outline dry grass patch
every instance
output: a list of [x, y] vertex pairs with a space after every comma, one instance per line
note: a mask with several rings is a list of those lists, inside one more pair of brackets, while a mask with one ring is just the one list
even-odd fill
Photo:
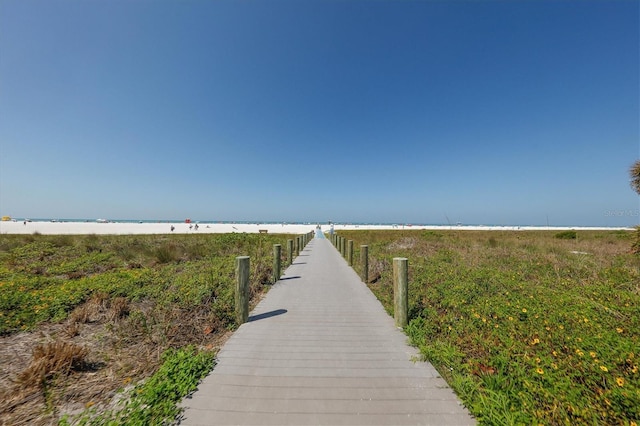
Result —
[[67, 375], [73, 371], [82, 370], [85, 365], [86, 356], [88, 355], [88, 349], [68, 341], [56, 341], [39, 345], [34, 348], [31, 362], [27, 368], [17, 376], [17, 383], [24, 387], [29, 388], [35, 387], [44, 388], [49, 380], [51, 380], [60, 375]]

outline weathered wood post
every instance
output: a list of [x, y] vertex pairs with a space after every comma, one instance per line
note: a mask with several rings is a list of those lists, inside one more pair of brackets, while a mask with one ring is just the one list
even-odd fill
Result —
[[346, 239], [345, 237], [341, 237], [341, 253], [344, 259], [345, 257], [346, 259]]
[[288, 239], [287, 244], [287, 264], [290, 265], [293, 263], [293, 239]]
[[281, 273], [281, 244], [274, 244], [273, 249], [273, 283], [276, 283], [280, 279]]
[[363, 282], [366, 283], [368, 282], [368, 245], [361, 245], [360, 255], [361, 271], [361, 277]]
[[347, 260], [349, 265], [352, 266], [353, 266], [353, 240], [348, 240], [347, 247]]
[[249, 280], [250, 260], [249, 256], [240, 256], [236, 258], [236, 281], [235, 304], [236, 321], [239, 326], [248, 321], [249, 308]]
[[408, 258], [394, 258], [393, 263], [394, 300], [394, 314], [395, 324], [397, 327], [404, 328], [408, 323]]

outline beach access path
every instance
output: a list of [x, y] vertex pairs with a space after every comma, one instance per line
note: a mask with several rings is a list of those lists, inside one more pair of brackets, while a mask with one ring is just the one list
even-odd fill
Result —
[[394, 326], [394, 321], [384, 310], [381, 304], [327, 239], [315, 238], [305, 248], [251, 314], [248, 322], [240, 326], [219, 352], [215, 368], [202, 382], [195, 393], [181, 402], [185, 409], [181, 425], [381, 425], [474, 425], [475, 421], [430, 363], [418, 361], [419, 355], [415, 348], [408, 346], [406, 335]]

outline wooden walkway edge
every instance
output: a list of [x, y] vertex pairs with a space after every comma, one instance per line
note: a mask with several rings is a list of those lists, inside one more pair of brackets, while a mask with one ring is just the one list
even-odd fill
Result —
[[376, 298], [326, 239], [313, 239], [250, 315], [249, 322], [241, 325], [219, 352], [217, 365], [192, 396], [183, 401], [184, 412], [181, 425], [398, 425], [474, 425], [475, 421], [430, 363], [414, 361], [418, 358], [417, 350], [407, 345], [407, 337], [399, 330]]

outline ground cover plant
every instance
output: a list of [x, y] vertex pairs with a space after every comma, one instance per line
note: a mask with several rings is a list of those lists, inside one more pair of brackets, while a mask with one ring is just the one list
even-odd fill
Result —
[[235, 325], [234, 314], [235, 256], [251, 256], [251, 296], [254, 304], [271, 282], [273, 244], [286, 245], [287, 235], [234, 234], [206, 235], [82, 236], [0, 235], [0, 424], [55, 424], [62, 418], [66, 424], [124, 424], [124, 416], [141, 424], [159, 424], [176, 416], [175, 402], [191, 390], [201, 376], [210, 370], [214, 352]]
[[562, 424], [566, 425], [587, 424], [637, 425], [640, 420], [640, 257], [632, 252], [633, 232], [615, 231], [565, 233], [558, 236], [556, 232], [392, 231], [352, 231], [339, 234], [353, 240], [357, 259], [360, 244], [368, 244], [370, 260], [369, 286], [391, 314], [393, 308], [392, 261], [393, 257], [407, 257], [409, 261], [410, 322], [406, 330], [412, 341], [448, 381], [481, 424], [501, 425]]

